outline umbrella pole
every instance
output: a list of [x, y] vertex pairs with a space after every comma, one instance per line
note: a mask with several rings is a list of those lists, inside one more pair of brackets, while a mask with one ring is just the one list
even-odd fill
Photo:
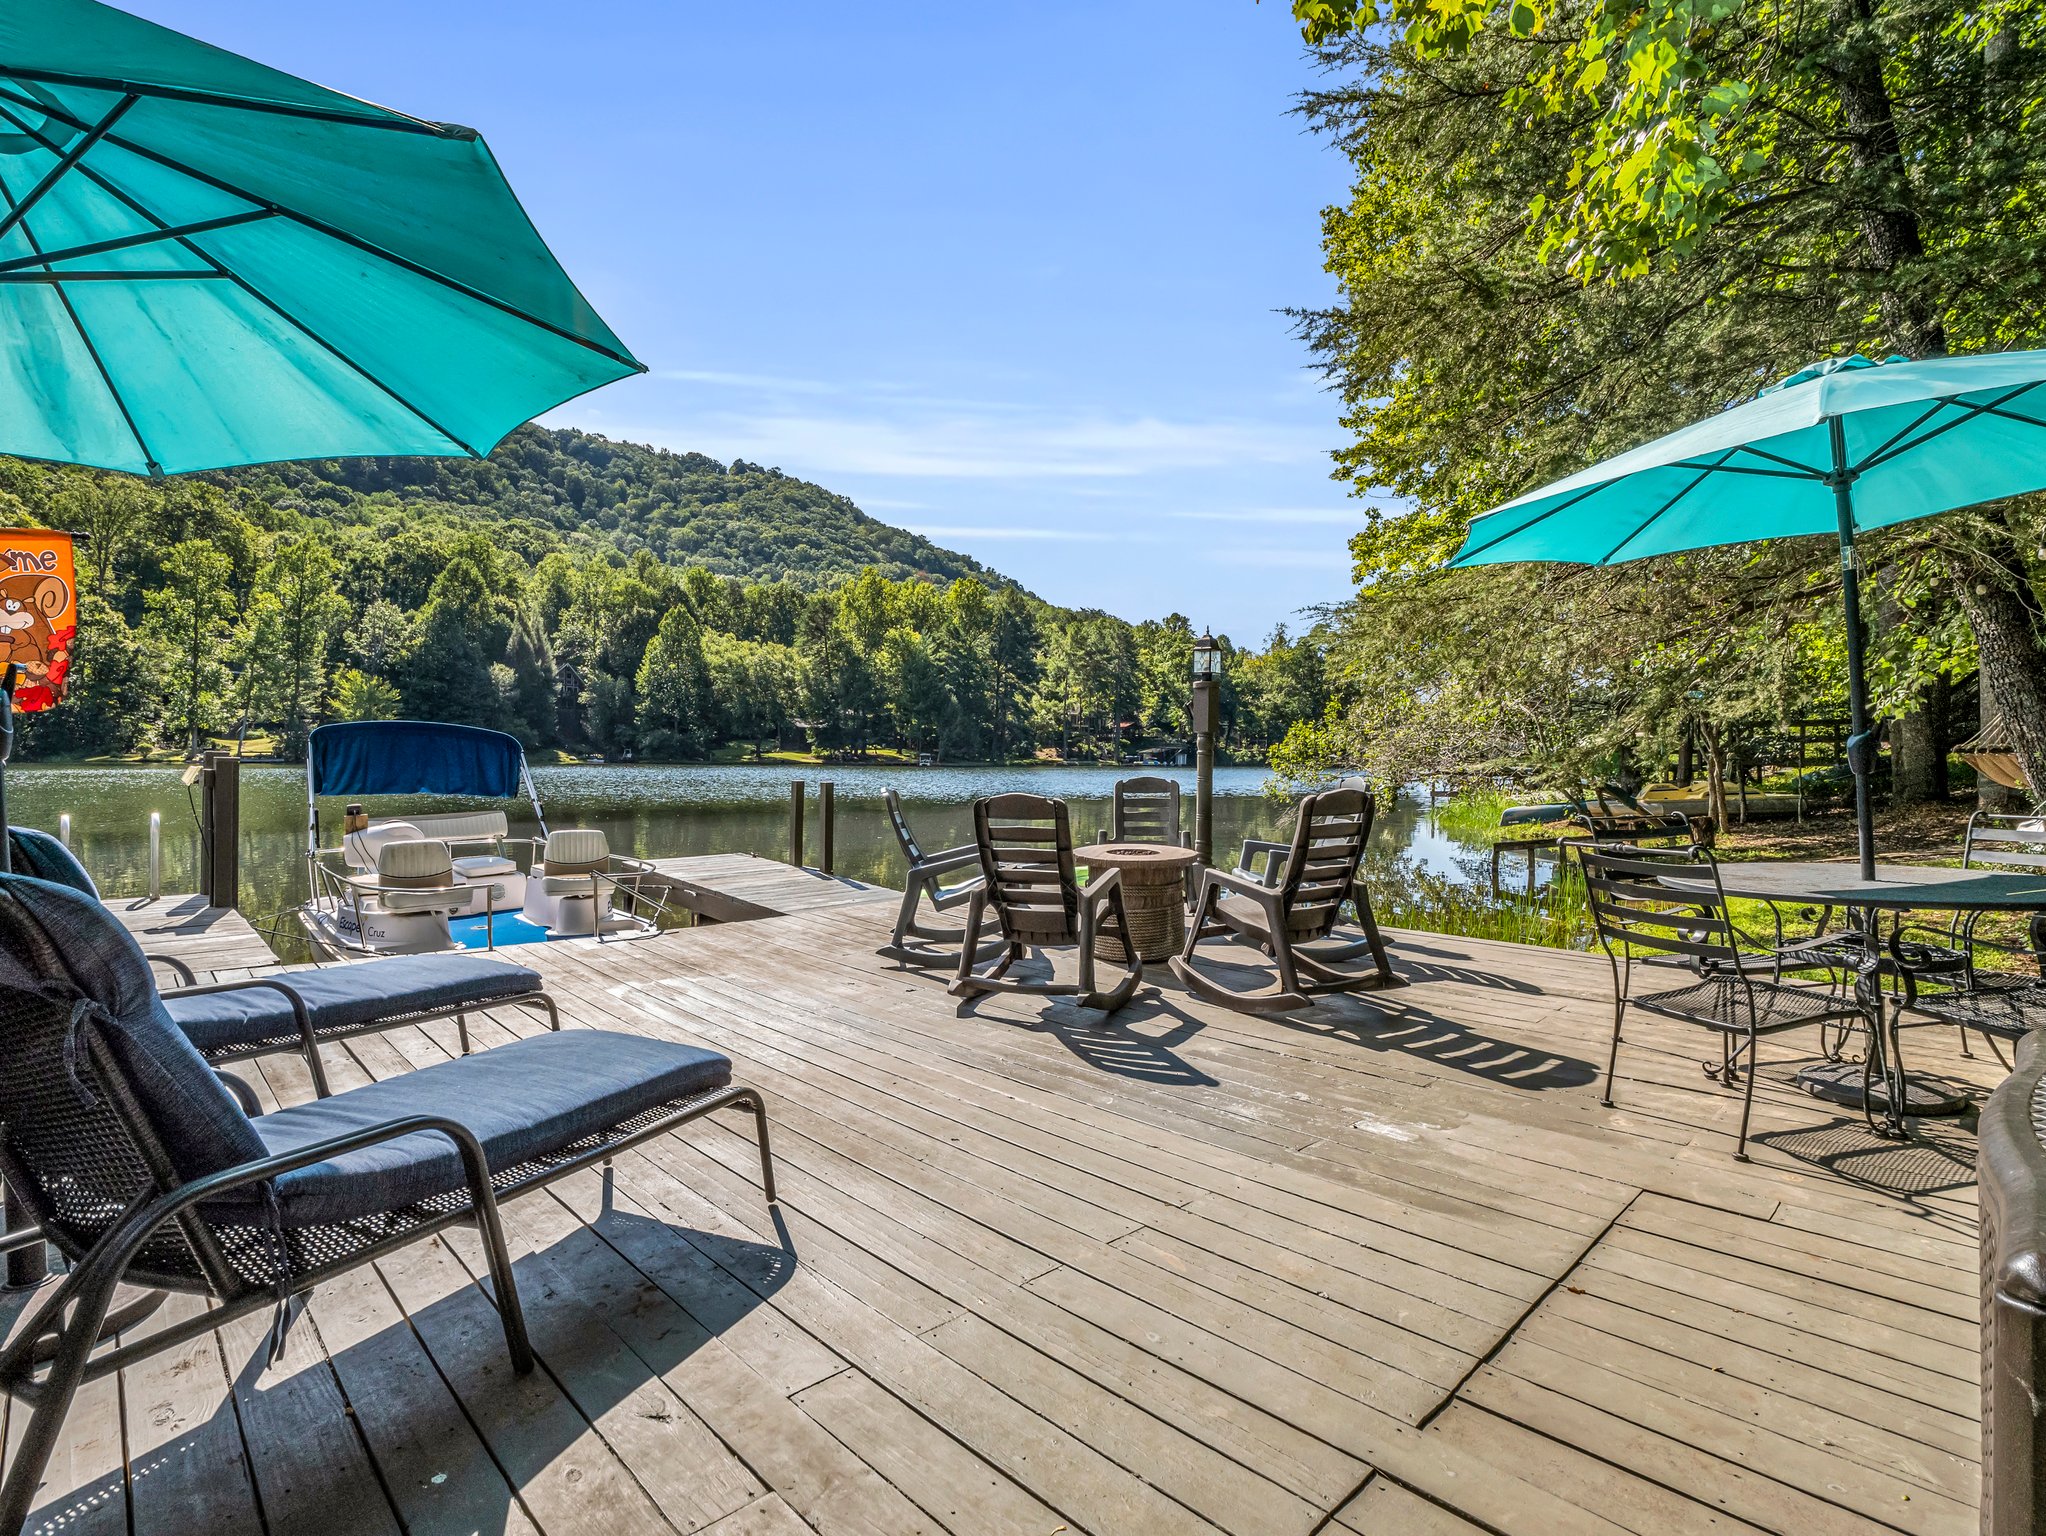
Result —
[[1870, 724], [1866, 687], [1865, 662], [1851, 485], [1854, 477], [1846, 462], [1843, 419], [1835, 415], [1829, 422], [1834, 465], [1827, 479], [1835, 494], [1846, 628], [1849, 681], [1850, 731], [1847, 743], [1847, 759], [1854, 781], [1860, 879], [1873, 881], [1875, 864], [1871, 780], [1875, 755], [1874, 732]]

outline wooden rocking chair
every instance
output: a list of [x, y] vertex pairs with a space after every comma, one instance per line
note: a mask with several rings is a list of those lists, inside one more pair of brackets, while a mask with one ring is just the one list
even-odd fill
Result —
[[[1345, 786], [1305, 798], [1299, 806], [1294, 834], [1278, 880], [1266, 884], [1250, 873], [1204, 870], [1184, 950], [1170, 961], [1175, 974], [1197, 995], [1231, 1008], [1255, 1012], [1278, 1012], [1310, 1007], [1317, 996], [1397, 985], [1358, 869], [1375, 813], [1375, 798], [1367, 791]], [[1275, 982], [1251, 992], [1222, 986], [1194, 966], [1196, 948], [1200, 943], [1219, 936], [1252, 945], [1271, 959], [1278, 973]], [[1355, 940], [1331, 939], [1345, 901], [1354, 900], [1363, 937]], [[1365, 968], [1346, 965], [1368, 954], [1371, 964]]]
[[[964, 939], [964, 929], [928, 924], [920, 919], [919, 908], [927, 898], [934, 912], [943, 913], [965, 905], [981, 887], [978, 846], [969, 844], [933, 853], [924, 852], [906, 821], [897, 790], [885, 791], [886, 812], [907, 865], [903, 895], [890, 942], [878, 952], [907, 966], [953, 965], [958, 957], [947, 947]], [[970, 871], [969, 877], [947, 887], [944, 876]]]
[[[1080, 1006], [1113, 1012], [1128, 1002], [1142, 980], [1143, 965], [1130, 941], [1119, 870], [1102, 871], [1083, 888], [1077, 882], [1067, 807], [1063, 801], [1023, 792], [983, 798], [974, 803], [975, 840], [984, 883], [971, 894], [957, 974], [948, 991], [965, 999], [990, 991], [1076, 997]], [[1018, 980], [1007, 974], [1027, 950], [1074, 946], [1079, 950], [1077, 983]], [[1095, 939], [1104, 932], [1117, 937], [1129, 957], [1123, 978], [1107, 992], [1096, 988]], [[991, 906], [1004, 950], [990, 970], [976, 972], [982, 929]]]

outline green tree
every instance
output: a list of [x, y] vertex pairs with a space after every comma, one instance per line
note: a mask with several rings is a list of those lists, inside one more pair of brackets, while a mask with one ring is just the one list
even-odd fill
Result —
[[709, 684], [702, 632], [688, 607], [677, 604], [661, 620], [647, 647], [636, 680], [640, 750], [653, 757], [689, 757], [703, 754], [712, 727]]
[[789, 717], [797, 693], [797, 667], [794, 653], [788, 646], [743, 639], [716, 631], [704, 633], [702, 643], [709, 696], [713, 703], [716, 736], [722, 740], [742, 740], [755, 744], [774, 739]]
[[169, 681], [175, 705], [174, 722], [183, 734], [188, 752], [198, 752], [203, 732], [213, 724], [219, 697], [228, 677], [222, 656], [234, 600], [226, 585], [234, 567], [230, 558], [203, 540], [189, 539], [174, 545], [160, 561], [161, 584], [144, 597], [147, 627]]
[[272, 636], [266, 637], [256, 666], [268, 669], [272, 681], [260, 717], [280, 724], [286, 744], [301, 745], [319, 713], [327, 692], [327, 660], [333, 639], [347, 617], [347, 604], [336, 589], [337, 563], [324, 542], [307, 535], [281, 543], [258, 580], [257, 608], [274, 619]]
[[94, 588], [80, 594], [78, 634], [64, 703], [50, 710], [19, 717], [22, 754], [29, 758], [80, 757], [133, 754], [148, 745], [159, 724], [157, 713], [164, 694], [161, 651], [147, 643]]
[[377, 721], [397, 718], [401, 701], [397, 689], [384, 679], [356, 668], [344, 668], [335, 673], [330, 709], [334, 719], [346, 721]]
[[[1339, 81], [1308, 96], [1304, 108], [1351, 156], [1352, 197], [1324, 215], [1324, 250], [1344, 292], [1338, 308], [1302, 317], [1303, 330], [1341, 388], [1353, 440], [1336, 454], [1339, 475], [1413, 500], [1411, 516], [1367, 511], [1352, 550], [1360, 596], [1341, 621], [1365, 640], [1348, 657], [1456, 645], [1441, 632], [1382, 649], [1373, 639], [1450, 612], [1521, 656], [1547, 652], [1534, 629], [1584, 609], [1624, 613], [1635, 627], [1625, 661], [1701, 650], [1700, 614], [1728, 614], [1735, 628], [1762, 603], [1786, 605], [1766, 631], [1778, 647], [1836, 594], [1830, 552], [1816, 543], [1589, 574], [1555, 570], [1525, 584], [1454, 574], [1466, 597], [1442, 600], [1429, 573], [1456, 547], [1471, 516], [1538, 484], [1736, 401], [1816, 356], [1848, 349], [1915, 354], [2029, 344], [2046, 332], [2046, 226], [2040, 221], [2046, 161], [2035, 125], [2046, 77], [2037, 8], [1966, 9], [1929, 0], [1841, 0], [1811, 8], [1653, 0], [1618, 8], [1555, 0], [1500, 6], [1299, 2], [1295, 7]], [[2046, 659], [2038, 594], [2041, 518], [2029, 501], [1897, 529], [1869, 541], [1872, 568], [1932, 571], [1970, 621], [1986, 678], [2011, 708], [2029, 776], [2046, 792]], [[1403, 675], [1353, 671], [1344, 684], [1367, 715], [1407, 692]], [[1488, 707], [1475, 666], [1459, 694], [1480, 737]], [[1688, 606], [1674, 594], [1675, 571], [1714, 588], [1713, 602]]]

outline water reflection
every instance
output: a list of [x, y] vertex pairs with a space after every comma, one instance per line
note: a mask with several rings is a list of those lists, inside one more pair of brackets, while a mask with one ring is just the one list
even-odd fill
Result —
[[[651, 858], [733, 852], [787, 858], [790, 767], [719, 765], [623, 766], [536, 767], [533, 775], [551, 826], [600, 826], [616, 848]], [[1087, 842], [1105, 834], [1111, 785], [1136, 770], [1092, 767], [936, 768], [836, 766], [808, 772], [807, 855], [819, 857], [817, 782], [829, 777], [836, 798], [836, 872], [866, 881], [899, 886], [903, 866], [885, 817], [883, 792], [895, 787], [926, 850], [969, 841], [973, 798], [1021, 789], [1067, 799], [1076, 838]], [[73, 847], [108, 895], [140, 895], [147, 889], [149, 815], [162, 815], [162, 889], [171, 893], [198, 888], [198, 805], [175, 767], [21, 767], [9, 772], [10, 809], [17, 822], [56, 831], [60, 815], [71, 815]], [[1382, 812], [1367, 854], [1367, 871], [1384, 923], [1542, 943], [1581, 943], [1581, 922], [1550, 911], [1550, 903], [1489, 895], [1487, 850], [1442, 832], [1423, 797], [1407, 794]], [[286, 917], [305, 897], [305, 777], [300, 769], [250, 765], [241, 775], [243, 908], [261, 924]], [[1290, 807], [1265, 795], [1261, 769], [1216, 770], [1215, 845], [1228, 860], [1243, 838], [1284, 838]], [[422, 799], [378, 803], [379, 812], [422, 812], [454, 803]], [[341, 803], [321, 802], [323, 839], [332, 842]], [[513, 807], [513, 834], [531, 832], [531, 813]], [[1179, 780], [1191, 798], [1194, 774], [1190, 769], [1161, 771]], [[300, 943], [287, 935], [282, 946], [290, 959], [307, 957]]]

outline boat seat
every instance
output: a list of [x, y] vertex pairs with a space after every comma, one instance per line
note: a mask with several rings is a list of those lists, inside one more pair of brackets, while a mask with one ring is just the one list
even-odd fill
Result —
[[418, 826], [408, 822], [395, 820], [373, 824], [367, 828], [346, 834], [343, 840], [344, 857], [352, 868], [365, 871], [377, 869], [382, 849], [393, 843], [422, 841], [425, 835]]
[[446, 844], [437, 840], [419, 839], [385, 843], [377, 852], [376, 897], [388, 911], [433, 911], [454, 904], [466, 904], [473, 894], [457, 880], [452, 859]]
[[589, 898], [596, 889], [589, 877], [609, 871], [611, 861], [607, 835], [599, 829], [565, 829], [550, 834], [544, 849], [541, 866], [543, 888], [548, 895]]
[[607, 835], [601, 829], [566, 829], [549, 834], [542, 856], [545, 874], [552, 876], [586, 875], [606, 870], [611, 862]]
[[519, 872], [516, 861], [508, 856], [491, 854], [457, 856], [453, 860], [453, 867], [458, 876], [467, 881], [478, 881], [504, 875], [513, 875]]
[[503, 811], [477, 811], [409, 817], [408, 821], [419, 829], [423, 835], [452, 843], [485, 842], [502, 840], [508, 836], [508, 818]]

